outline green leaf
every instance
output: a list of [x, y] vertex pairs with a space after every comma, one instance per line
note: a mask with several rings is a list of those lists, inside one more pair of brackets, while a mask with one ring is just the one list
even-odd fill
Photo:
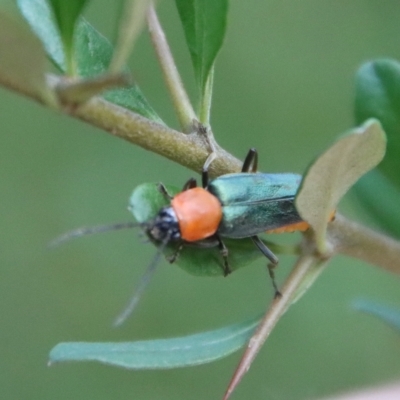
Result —
[[359, 180], [354, 187], [355, 189], [355, 193], [359, 201], [380, 226], [388, 232], [397, 237], [400, 238], [400, 210], [399, 206], [400, 196], [400, 191], [397, 186], [393, 185], [385, 175], [378, 170], [371, 171]]
[[112, 56], [113, 50], [110, 42], [90, 24], [83, 18], [79, 22], [76, 30], [75, 45], [75, 51], [79, 75], [83, 77], [93, 77], [107, 72], [108, 66]]
[[400, 309], [392, 307], [369, 300], [359, 299], [353, 303], [353, 306], [356, 310], [361, 311], [379, 318], [383, 321], [388, 325], [400, 331]]
[[76, 22], [88, 0], [49, 0], [51, 6], [53, 11], [64, 46], [64, 49], [67, 56], [68, 71], [70, 75], [74, 75], [74, 54], [73, 50], [74, 42], [74, 33]]
[[[113, 51], [112, 47], [109, 41], [87, 22], [82, 18], [78, 25], [76, 35], [75, 53], [77, 58], [77, 62], [79, 74], [83, 77], [92, 77], [103, 73], [107, 73], [108, 67], [112, 57]], [[129, 87], [111, 90], [105, 93], [103, 97], [107, 100], [113, 103], [131, 110], [149, 119], [159, 123], [163, 123], [156, 113], [146, 100], [138, 86], [134, 84]]]
[[228, 0], [176, 0], [176, 4], [183, 27], [187, 44], [189, 49], [194, 69], [197, 82], [202, 93], [204, 92], [208, 78], [218, 52], [222, 45], [226, 29], [228, 5]]
[[[184, 246], [175, 263], [176, 264], [190, 274], [198, 276], [223, 276], [223, 264], [220, 250], [216, 247], [208, 248], [198, 247]], [[156, 183], [145, 183], [137, 187], [133, 192], [130, 201], [130, 210], [139, 223], [146, 223], [152, 220], [157, 214], [162, 207], [168, 205], [168, 201], [164, 197], [159, 191]], [[250, 239], [223, 239], [229, 251], [229, 262], [232, 272], [247, 265], [263, 256]], [[172, 255], [176, 250], [176, 244], [172, 243], [167, 246], [164, 253], [167, 257]], [[168, 192], [173, 195], [181, 191], [175, 187], [167, 186]], [[265, 242], [271, 250], [279, 252], [281, 248], [277, 248], [273, 243]], [[154, 242], [156, 246], [160, 244]]]
[[53, 20], [52, 11], [45, 0], [17, 0], [18, 6], [22, 14], [29, 24], [44, 46], [48, 56], [61, 71], [66, 71], [65, 55], [64, 53], [63, 44], [58, 30]]
[[20, 88], [20, 90], [31, 90], [48, 103], [53, 103], [53, 97], [46, 84], [45, 78], [46, 56], [42, 44], [23, 23], [4, 11], [0, 11], [0, 74], [7, 84]]
[[358, 124], [369, 118], [377, 118], [381, 123], [388, 137], [388, 145], [386, 157], [380, 165], [379, 168], [389, 179], [393, 184], [400, 188], [400, 63], [394, 60], [386, 59], [382, 59], [366, 63], [359, 70], [356, 77], [355, 117]]
[[132, 369], [166, 369], [190, 366], [211, 362], [224, 357], [236, 351], [246, 343], [259, 323], [260, 317], [244, 322], [228, 326], [221, 329], [183, 337], [174, 338], [132, 342], [108, 343], [88, 343], [82, 342], [60, 343], [51, 350], [49, 357], [49, 363], [67, 361], [97, 361], [105, 364]]
[[385, 134], [377, 120], [369, 120], [362, 126], [353, 130], [335, 143], [310, 166], [303, 180], [296, 198], [296, 206], [301, 217], [308, 222], [315, 232], [318, 249], [323, 253], [326, 249], [325, 236], [327, 224], [331, 214], [336, 208], [341, 198], [356, 181], [367, 172], [373, 168], [381, 161], [385, 154], [386, 142]]
[[[84, 78], [90, 78], [107, 73], [108, 67], [112, 57], [113, 50], [109, 41], [95, 29], [84, 19], [80, 18], [76, 28], [74, 45], [76, 61], [76, 65], [79, 75]], [[61, 71], [66, 72], [65, 53], [64, 55], [62, 42], [52, 18], [50, 9], [44, 0], [18, 0], [19, 7], [23, 15], [29, 23], [34, 31], [42, 41], [49, 57]], [[111, 90], [105, 93], [103, 97], [113, 103], [122, 106], [158, 123], [163, 123], [144, 97], [137, 84], [132, 86], [120, 89]]]

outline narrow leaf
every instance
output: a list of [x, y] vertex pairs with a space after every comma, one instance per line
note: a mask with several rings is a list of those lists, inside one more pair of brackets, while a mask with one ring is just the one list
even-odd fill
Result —
[[392, 307], [369, 300], [359, 299], [353, 303], [353, 307], [357, 310], [374, 316], [380, 319], [388, 325], [400, 332], [400, 309]]
[[68, 361], [97, 361], [105, 364], [132, 369], [166, 369], [190, 366], [211, 362], [224, 357], [234, 352], [244, 345], [252, 334], [259, 321], [259, 317], [241, 323], [232, 325], [216, 330], [188, 336], [174, 338], [132, 342], [108, 343], [88, 343], [82, 342], [60, 343], [51, 350], [49, 357], [49, 363]]
[[228, 0], [176, 0], [176, 4], [183, 27], [186, 39], [193, 65], [197, 82], [202, 93], [203, 93], [212, 67], [218, 52], [222, 45], [226, 29], [228, 6]]
[[75, 71], [73, 46], [74, 44], [74, 32], [77, 20], [82, 12], [87, 0], [49, 0], [50, 5], [52, 8], [58, 27], [64, 46], [65, 53], [67, 56], [68, 74], [74, 75]]
[[386, 59], [382, 59], [366, 63], [359, 70], [356, 77], [356, 89], [355, 114], [357, 123], [360, 123], [369, 118], [377, 118], [381, 123], [388, 137], [388, 147], [386, 156], [379, 168], [389, 179], [395, 185], [400, 189], [400, 84], [400, 63], [394, 60]]
[[[75, 52], [77, 60], [79, 75], [83, 77], [92, 77], [98, 75], [107, 73], [109, 64], [112, 58], [113, 50], [110, 42], [85, 20], [81, 19], [77, 27], [76, 36]], [[161, 123], [163, 122], [157, 115], [145, 98], [137, 85], [134, 84], [129, 87], [109, 91], [105, 93], [103, 97], [107, 100], [113, 103], [129, 109], [154, 121]]]
[[336, 208], [341, 198], [360, 177], [373, 168], [381, 161], [385, 153], [386, 143], [386, 136], [377, 120], [369, 120], [362, 126], [355, 129], [337, 141], [310, 166], [303, 180], [296, 199], [296, 206], [302, 218], [309, 223], [314, 230], [316, 235], [317, 246], [321, 252], [325, 252], [325, 236], [327, 224], [331, 214]]
[[38, 37], [44, 46], [48, 56], [61, 71], [66, 71], [66, 65], [63, 45], [60, 34], [53, 20], [52, 11], [45, 0], [17, 0], [18, 6], [22, 14]]

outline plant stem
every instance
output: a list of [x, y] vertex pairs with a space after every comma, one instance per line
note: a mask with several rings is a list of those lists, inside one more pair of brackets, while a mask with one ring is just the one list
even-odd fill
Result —
[[66, 58], [66, 65], [67, 75], [70, 77], [76, 77], [77, 75], [77, 70], [76, 63], [74, 55], [74, 49], [72, 44], [67, 48], [64, 43], [64, 45]]
[[400, 242], [385, 235], [374, 231], [353, 221], [351, 221], [342, 216], [337, 214], [335, 219], [332, 223], [328, 224], [327, 239], [332, 247], [334, 252], [343, 254], [363, 260], [370, 264], [373, 264], [394, 273], [400, 273]]
[[189, 133], [193, 131], [193, 121], [198, 119], [197, 118], [184, 87], [178, 71], [174, 61], [164, 32], [159, 21], [153, 4], [149, 8], [147, 16], [150, 35], [161, 67], [165, 82], [171, 97], [181, 128], [185, 133]]
[[227, 400], [230, 396], [250, 367], [254, 359], [271, 332], [277, 323], [292, 303], [298, 289], [301, 285], [310, 270], [314, 269], [316, 265], [322, 263], [318, 258], [308, 254], [299, 257], [284, 285], [282, 289], [282, 296], [274, 299], [259, 325], [256, 331], [250, 340], [238, 366], [231, 380], [224, 396], [222, 400]]
[[202, 124], [206, 126], [210, 126], [210, 116], [212, 97], [213, 90], [214, 66], [211, 67], [204, 90], [202, 94], [200, 102], [199, 119]]
[[134, 45], [144, 26], [146, 18], [146, 13], [151, 0], [126, 0], [123, 5], [122, 11], [120, 17], [117, 41], [112, 59], [109, 67], [109, 71], [112, 75], [123, 71], [125, 67]]
[[[201, 171], [203, 164], [209, 153], [209, 145], [202, 135], [195, 133], [187, 135], [147, 119], [133, 112], [109, 102], [100, 97], [94, 97], [78, 107], [68, 107], [63, 110], [73, 117], [87, 122], [114, 135], [174, 161], [195, 171]], [[210, 167], [210, 176], [216, 176], [227, 173], [240, 171], [242, 163], [237, 159], [224, 150], [216, 147], [217, 158]], [[0, 75], [0, 84], [28, 97], [42, 104], [48, 104], [40, 93], [31, 87], [22, 85], [15, 81], [11, 81], [5, 76]], [[54, 75], [48, 75], [47, 80], [50, 91], [63, 84], [64, 79]]]

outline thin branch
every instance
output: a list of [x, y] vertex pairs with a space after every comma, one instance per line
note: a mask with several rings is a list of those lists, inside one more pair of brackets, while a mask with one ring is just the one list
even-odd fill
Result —
[[152, 0], [126, 0], [123, 5], [122, 13], [120, 17], [117, 41], [112, 59], [109, 68], [110, 73], [115, 74], [123, 71], [131, 53], [134, 45], [142, 30], [145, 24], [146, 14], [149, 4]]
[[335, 221], [328, 225], [328, 232], [327, 240], [331, 245], [334, 252], [343, 254], [363, 260], [368, 263], [375, 265], [394, 273], [400, 273], [400, 242], [385, 235], [372, 230], [353, 221], [351, 221], [340, 215], [336, 215]]
[[[209, 154], [209, 146], [205, 137], [200, 134], [195, 133], [187, 135], [159, 124], [126, 109], [111, 103], [100, 97], [94, 97], [78, 107], [68, 107], [63, 110], [73, 117], [79, 119], [108, 132], [113, 135], [128, 141], [155, 153], [159, 154], [172, 160], [197, 172], [201, 171], [204, 162]], [[223, 149], [216, 147], [217, 158], [210, 167], [210, 176], [216, 176], [227, 173], [240, 171], [242, 163]], [[0, 76], [0, 84], [14, 91], [24, 95], [42, 104], [49, 105], [39, 93], [32, 88], [21, 85], [17, 82], [8, 80], [6, 76]], [[64, 79], [54, 75], [47, 75], [48, 86], [53, 89], [61, 85]]]
[[275, 298], [259, 325], [256, 331], [250, 340], [238, 366], [229, 384], [223, 400], [227, 400], [230, 396], [248, 370], [265, 341], [268, 337], [277, 323], [292, 303], [297, 292], [302, 283], [310, 271], [323, 262], [316, 257], [307, 254], [299, 257], [289, 276], [286, 280], [281, 292], [283, 296]]
[[197, 118], [184, 87], [165, 36], [164, 32], [159, 21], [153, 4], [149, 8], [147, 16], [148, 20], [148, 26], [152, 41], [163, 73], [165, 82], [169, 92], [181, 127], [184, 132], [189, 133], [193, 131], [193, 120], [197, 120]]

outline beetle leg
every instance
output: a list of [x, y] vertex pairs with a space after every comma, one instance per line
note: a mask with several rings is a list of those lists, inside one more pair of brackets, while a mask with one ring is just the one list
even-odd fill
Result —
[[274, 298], [280, 298], [282, 295], [279, 290], [276, 283], [275, 278], [275, 274], [274, 270], [277, 265], [277, 264], [268, 263], [267, 266], [268, 272], [272, 282], [273, 287], [275, 292], [274, 294]]
[[270, 260], [270, 263], [268, 263], [268, 271], [271, 278], [272, 284], [275, 291], [275, 293], [274, 297], [280, 297], [281, 295], [278, 289], [275, 279], [275, 274], [273, 269], [276, 267], [279, 261], [277, 257], [275, 255], [261, 240], [258, 236], [252, 236], [251, 238], [253, 242], [257, 247], [264, 255], [266, 257]]
[[177, 248], [173, 254], [171, 256], [167, 257], [167, 261], [172, 264], [173, 263], [177, 260], [178, 257], [184, 246], [184, 242], [182, 242]]
[[166, 188], [163, 183], [158, 183], [157, 188], [160, 193], [164, 196], [166, 200], [170, 200], [169, 201], [173, 199], [173, 196], [170, 194], [168, 192]]
[[228, 250], [227, 248], [218, 234], [216, 234], [214, 235], [218, 242], [218, 247], [220, 251], [221, 255], [223, 259], [223, 264], [224, 264], [223, 268], [224, 274], [225, 277], [231, 273], [232, 271], [229, 265], [228, 258]]
[[207, 188], [209, 181], [209, 177], [208, 170], [211, 163], [215, 160], [217, 156], [215, 142], [212, 131], [198, 121], [194, 121], [194, 126], [198, 133], [203, 135], [206, 141], [209, 146], [211, 151], [206, 160], [203, 166], [202, 171], [202, 184], [203, 188]]
[[197, 182], [195, 178], [190, 178], [185, 184], [183, 187], [182, 191], [187, 191], [185, 190], [191, 189], [197, 187]]
[[214, 161], [216, 157], [216, 152], [215, 154], [214, 149], [209, 155], [206, 160], [203, 166], [202, 171], [202, 184], [203, 188], [206, 188], [208, 186], [209, 180], [209, 175], [208, 171], [210, 164]]
[[205, 166], [203, 166], [202, 173], [202, 187], [205, 188], [207, 187], [209, 182], [209, 178], [208, 169], [207, 170]]
[[279, 261], [277, 257], [275, 255], [261, 240], [258, 236], [252, 236], [251, 238], [253, 242], [258, 248], [270, 261], [273, 265], [277, 265]]
[[258, 162], [258, 154], [256, 149], [255, 148], [251, 148], [248, 153], [243, 163], [242, 170], [243, 174], [249, 172], [253, 173], [257, 172]]

